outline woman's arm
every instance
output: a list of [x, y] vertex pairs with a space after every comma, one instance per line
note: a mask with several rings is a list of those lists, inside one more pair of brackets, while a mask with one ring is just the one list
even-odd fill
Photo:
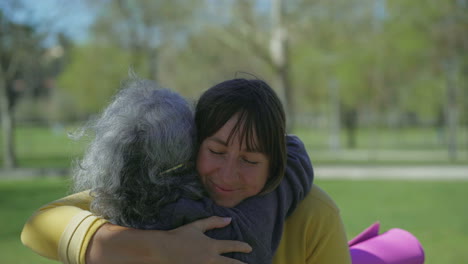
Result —
[[[118, 228], [109, 224], [101, 228], [105, 221], [89, 213], [89, 206], [91, 199], [88, 192], [79, 193], [54, 202], [43, 207], [30, 218], [23, 229], [22, 240], [24, 244], [43, 256], [72, 263], [83, 263], [88, 246], [92, 242], [89, 253], [91, 260], [99, 259], [98, 263], [105, 263], [106, 257], [119, 256], [123, 262], [126, 258], [122, 255], [127, 254], [135, 260], [140, 254], [133, 254], [131, 250], [127, 250], [129, 245], [135, 246], [135, 250], [142, 250], [149, 246], [141, 243], [140, 235], [156, 233], [162, 236], [168, 233], [153, 231], [143, 231], [132, 229]], [[268, 216], [274, 215], [275, 219], [268, 225], [262, 225], [263, 229], [262, 237], [249, 236], [260, 244], [264, 237], [268, 237], [265, 247], [274, 251], [281, 237], [282, 225], [285, 217], [307, 193], [312, 182], [313, 174], [309, 158], [302, 143], [296, 138], [288, 138], [288, 163], [287, 176], [288, 180], [283, 182], [283, 191], [271, 193], [261, 197], [254, 197], [250, 202], [243, 205], [241, 211], [248, 212], [243, 218], [236, 217], [232, 228], [227, 230], [235, 230], [243, 239], [243, 234], [239, 230], [239, 224], [256, 231], [262, 219], [269, 219]], [[206, 259], [213, 259], [221, 253], [228, 252], [249, 252], [250, 248], [244, 243], [239, 243], [228, 241], [204, 240], [212, 247], [216, 248], [214, 255], [208, 255]], [[175, 243], [174, 247], [180, 252], [180, 246], [193, 238], [181, 236], [179, 243]], [[157, 252], [157, 241], [150, 244], [151, 253]], [[189, 233], [197, 235], [200, 240], [205, 238], [202, 231]], [[223, 216], [232, 216], [229, 214], [222, 214], [216, 209], [213, 214]], [[206, 247], [206, 244], [197, 243], [190, 247]], [[218, 237], [233, 237], [232, 235], [224, 236], [222, 231]], [[159, 239], [154, 235], [148, 236], [155, 240]], [[186, 246], [184, 250], [191, 251]], [[271, 205], [266, 208], [265, 203]], [[58, 220], [60, 224], [54, 224]], [[180, 253], [176, 256], [184, 256]], [[201, 248], [199, 252], [203, 252]], [[174, 261], [170, 263], [178, 263]]]
[[21, 239], [24, 244], [40, 255], [67, 263], [85, 263], [85, 257], [88, 252], [88, 264], [99, 263], [147, 263], [144, 261], [152, 261], [149, 263], [185, 263], [188, 258], [194, 263], [242, 263], [231, 259], [224, 258], [219, 254], [227, 252], [250, 252], [251, 248], [247, 244], [236, 241], [219, 241], [208, 238], [202, 233], [207, 229], [223, 227], [229, 223], [218, 217], [213, 217], [190, 224], [171, 231], [144, 231], [116, 226], [109, 224], [104, 220], [94, 216], [88, 211], [91, 198], [88, 192], [81, 192], [53, 202], [42, 207], [30, 217], [22, 230]]
[[[237, 260], [221, 256], [221, 254], [234, 251], [247, 253], [251, 251], [251, 247], [244, 243], [238, 241], [214, 240], [202, 234], [209, 229], [216, 228], [221, 228], [229, 224], [232, 219], [217, 217], [210, 217], [210, 218], [199, 220], [170, 231], [144, 230], [140, 230], [109, 224], [103, 225], [90, 242], [86, 256], [86, 263], [91, 264], [156, 263], [214, 263], [237, 264], [244, 263]], [[139, 241], [137, 244], [129, 241]], [[138, 259], [134, 256], [139, 256]]]
[[[91, 198], [88, 192], [83, 192], [68, 196], [50, 203], [42, 207], [30, 217], [24, 226], [21, 235], [21, 240], [23, 244], [42, 256], [56, 260], [60, 260], [59, 247], [62, 235], [67, 228], [68, 230], [78, 229], [83, 220], [88, 219], [88, 221], [85, 221], [87, 229], [96, 229], [106, 221], [95, 217], [91, 222], [88, 211]], [[77, 247], [76, 252], [80, 251]], [[73, 233], [72, 231], [69, 235]]]

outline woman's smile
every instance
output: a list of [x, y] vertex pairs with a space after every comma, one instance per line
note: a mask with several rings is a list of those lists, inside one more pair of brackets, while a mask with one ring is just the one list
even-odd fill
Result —
[[221, 193], [231, 193], [237, 190], [235, 189], [237, 188], [229, 187], [225, 187], [221, 185], [216, 184], [211, 181], [209, 182], [214, 186], [215, 190]]

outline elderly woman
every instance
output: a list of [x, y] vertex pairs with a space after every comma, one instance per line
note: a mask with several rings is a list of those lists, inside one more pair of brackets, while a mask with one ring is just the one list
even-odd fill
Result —
[[[93, 199], [86, 193], [77, 194], [44, 207], [27, 222], [22, 234], [22, 241], [38, 253], [57, 259], [57, 248], [62, 261], [69, 263], [84, 263], [86, 255], [88, 263], [143, 263], [147, 262], [176, 263], [239, 263], [215, 254], [237, 251], [246, 252], [240, 245], [225, 247], [212, 251], [193, 252], [189, 249], [215, 243], [205, 239], [200, 245], [181, 240], [180, 232], [176, 233], [180, 244], [174, 246], [174, 232], [190, 229], [186, 226], [170, 231], [144, 231], [112, 225], [89, 212], [88, 208], [118, 224], [142, 228], [171, 229], [194, 220], [213, 215], [232, 217], [232, 224], [222, 229], [214, 229], [206, 233], [213, 238], [238, 240], [248, 242], [254, 250], [249, 254], [235, 253], [229, 256], [252, 263], [268, 263], [279, 244], [285, 219], [308, 192], [312, 179], [312, 169], [303, 145], [296, 137], [285, 136], [283, 109], [274, 91], [264, 81], [236, 79], [220, 83], [206, 91], [198, 101], [195, 119], [197, 130], [197, 148], [196, 167], [201, 183], [211, 199], [200, 195], [197, 179], [191, 171], [190, 155], [171, 159], [160, 153], [172, 156], [176, 152], [185, 152], [178, 142], [185, 142], [191, 136], [190, 127], [184, 131], [177, 125], [162, 129], [151, 124], [171, 122], [177, 123], [182, 113], [173, 113], [166, 116], [156, 105], [171, 107], [167, 100], [155, 100], [153, 92], [143, 92], [133, 100], [120, 100], [119, 95], [104, 113], [102, 125], [103, 133], [96, 132], [96, 140], [107, 142], [109, 151], [94, 155], [92, 145], [78, 174], [82, 179], [87, 177], [90, 167], [85, 164], [96, 164], [96, 175], [85, 181], [81, 188], [91, 188]], [[291, 215], [293, 222], [286, 223], [285, 241], [293, 242], [280, 247], [276, 260], [290, 260], [295, 263], [349, 263], [349, 254], [341, 220], [335, 205], [324, 192], [315, 187], [301, 206], [300, 213]], [[66, 219], [55, 227], [44, 222], [45, 218]], [[122, 128], [130, 132], [130, 137], [112, 125], [116, 124], [131, 124]], [[137, 82], [137, 86], [152, 86], [145, 82]], [[164, 137], [154, 131], [167, 132]], [[219, 223], [208, 227], [222, 227]], [[163, 198], [165, 189], [169, 198]], [[167, 241], [168, 245], [161, 245], [162, 241]], [[174, 135], [170, 129], [178, 130]], [[110, 177], [111, 181], [95, 179], [105, 179]]]

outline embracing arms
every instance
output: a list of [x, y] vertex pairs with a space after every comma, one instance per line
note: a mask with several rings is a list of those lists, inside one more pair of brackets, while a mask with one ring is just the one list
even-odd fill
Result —
[[[92, 199], [88, 192], [82, 192], [65, 197], [42, 207], [28, 220], [23, 229], [21, 239], [24, 244], [40, 255], [67, 263], [102, 263], [186, 263], [185, 259], [191, 259], [193, 263], [242, 263], [219, 255], [223, 253], [236, 251], [248, 253], [252, 248], [244, 243], [236, 241], [221, 241], [210, 239], [202, 233], [209, 229], [222, 227], [230, 223], [225, 219], [218, 217], [213, 217], [195, 222], [170, 231], [144, 231], [113, 225], [102, 219], [94, 216], [89, 211], [89, 204]], [[181, 247], [181, 245], [188, 245], [189, 242], [190, 247]], [[138, 243], [129, 243], [129, 241], [138, 241]], [[107, 241], [104, 246], [100, 241]], [[206, 252], [203, 254], [196, 254], [196, 252]], [[85, 257], [88, 249], [88, 254], [85, 262]], [[138, 260], [133, 256], [140, 256]]]
[[[241, 263], [234, 260], [225, 258], [218, 258], [220, 253], [231, 252], [249, 252], [251, 248], [244, 243], [233, 241], [221, 241], [210, 239], [203, 235], [203, 231], [212, 228], [223, 226], [221, 220], [208, 220], [181, 227], [171, 231], [145, 231], [115, 226], [89, 213], [89, 206], [91, 199], [88, 192], [82, 192], [57, 201], [43, 207], [30, 218], [23, 229], [22, 238], [23, 243], [38, 253], [49, 258], [58, 259], [72, 263], [85, 263], [85, 256], [88, 251], [87, 263], [117, 263], [111, 258], [118, 253], [120, 263], [125, 263], [126, 256], [146, 256], [155, 258], [153, 263], [164, 263], [164, 255], [154, 256], [159, 254], [158, 250], [169, 255], [171, 243], [160, 245], [160, 238], [174, 243], [178, 253], [171, 257], [188, 257], [195, 262], [195, 257], [206, 257], [201, 263]], [[285, 182], [298, 190], [294, 192], [283, 191], [273, 200], [282, 204], [276, 209], [273, 205], [274, 214], [280, 218], [285, 217], [307, 193], [312, 183], [312, 168], [307, 156], [301, 156], [294, 160], [294, 153], [289, 151], [290, 141], [288, 147], [288, 168], [291, 157], [296, 165], [306, 167], [305, 171], [296, 168], [289, 172], [298, 173], [311, 173], [297, 181]], [[266, 235], [272, 236], [271, 253], [275, 250], [281, 236], [281, 228], [273, 227], [275, 231]], [[296, 144], [291, 144], [298, 150], [306, 152], [301, 142], [295, 140]], [[192, 241], [196, 239], [203, 242], [192, 243], [190, 248], [180, 246], [187, 245], [186, 241]], [[202, 254], [188, 255], [196, 249], [200, 252], [212, 252], [212, 254]], [[241, 207], [250, 207], [249, 203], [241, 203]], [[258, 214], [259, 218], [264, 220], [265, 214]], [[233, 219], [233, 224], [238, 223], [237, 219]], [[142, 236], [147, 236], [149, 240], [142, 239]], [[59, 240], [64, 245], [59, 247]], [[212, 251], [206, 251], [207, 246]], [[134, 258], [132, 263], [138, 263]], [[81, 232], [74, 232], [77, 230], [84, 230]], [[175, 259], [170, 263], [177, 263]], [[267, 210], [266, 215], [272, 212]], [[66, 234], [71, 234], [68, 239]], [[57, 220], [61, 224], [55, 224]], [[187, 252], [184, 256], [182, 251]], [[268, 195], [258, 198], [262, 199]], [[286, 185], [286, 189], [291, 187]], [[253, 197], [254, 202], [257, 197]], [[110, 250], [113, 254], [108, 254]], [[221, 214], [221, 216], [230, 216]], [[282, 226], [282, 222], [278, 225]]]
[[[220, 228], [230, 223], [230, 218], [211, 217], [206, 219], [200, 220], [169, 231], [145, 230], [133, 229], [110, 224], [104, 225], [95, 235], [96, 237], [90, 242], [86, 256], [86, 263], [111, 263], [115, 264], [124, 263], [213, 263], [239, 264], [243, 263], [220, 255], [227, 252], [238, 251], [247, 253], [251, 251], [251, 247], [244, 243], [236, 241], [218, 240], [214, 240], [202, 234], [207, 230], [213, 228]], [[97, 241], [106, 241], [106, 243], [92, 243]]]
[[[107, 221], [93, 216], [89, 211], [89, 204], [92, 199], [88, 192], [81, 192], [52, 202], [42, 207], [31, 216], [25, 224], [21, 234], [21, 241], [27, 246], [37, 253], [48, 258], [59, 260], [63, 254], [59, 254], [59, 246], [62, 235], [68, 230], [69, 238], [73, 239], [76, 248], [75, 251], [78, 255], [82, 250], [82, 246], [87, 246], [87, 244], [83, 245], [79, 242], [79, 246], [75, 244], [77, 239], [89, 241], [96, 230]], [[74, 230], [82, 230], [81, 235], [73, 236]]]

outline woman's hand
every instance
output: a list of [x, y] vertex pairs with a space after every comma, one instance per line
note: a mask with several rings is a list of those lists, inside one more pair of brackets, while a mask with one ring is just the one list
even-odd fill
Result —
[[140, 230], [108, 224], [103, 225], [95, 234], [88, 246], [86, 254], [86, 264], [100, 264], [113, 263], [117, 264], [130, 263], [145, 263], [176, 264], [180, 263], [209, 264], [241, 264], [242, 262], [222, 256], [219, 254], [231, 252], [239, 252], [248, 253], [253, 249], [247, 244], [239, 241], [215, 240], [204, 235], [205, 231], [216, 228], [222, 228], [230, 223], [230, 219], [213, 216], [205, 219], [199, 220], [170, 231], [144, 230]]

